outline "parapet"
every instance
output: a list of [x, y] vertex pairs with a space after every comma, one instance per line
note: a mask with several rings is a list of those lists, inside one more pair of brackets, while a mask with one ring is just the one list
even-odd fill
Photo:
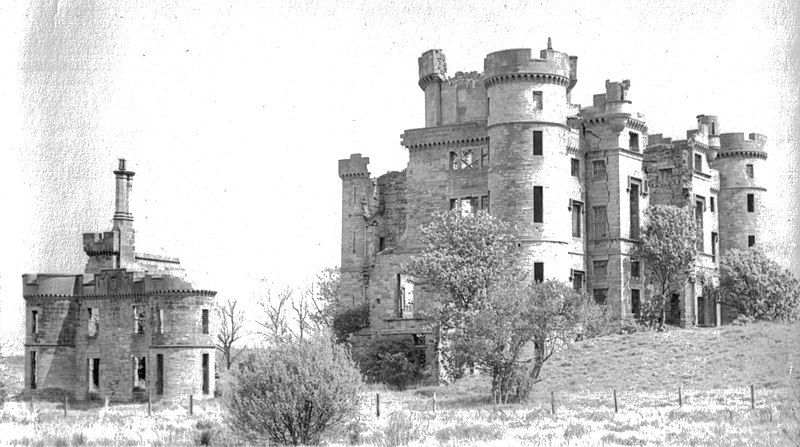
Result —
[[205, 290], [195, 290], [190, 282], [172, 275], [152, 275], [148, 274], [141, 276], [132, 271], [124, 269], [106, 269], [93, 275], [43, 274], [23, 274], [23, 297], [46, 297], [65, 298], [92, 297], [108, 295], [148, 294], [161, 292], [168, 293], [182, 293], [214, 296], [216, 292]]
[[83, 247], [88, 256], [103, 254], [111, 254], [119, 252], [119, 241], [114, 231], [107, 231], [105, 232], [97, 232], [83, 233]]
[[83, 283], [83, 275], [65, 274], [22, 274], [23, 284], [23, 296], [36, 295], [51, 295], [70, 296], [81, 294]]
[[370, 172], [368, 171], [369, 157], [362, 157], [360, 153], [351, 154], [349, 159], [339, 160], [339, 175], [342, 180], [350, 178], [369, 178]]
[[571, 57], [567, 54], [549, 49], [541, 50], [539, 59], [532, 58], [532, 50], [528, 48], [510, 49], [488, 54], [484, 60], [484, 70], [487, 86], [491, 84], [496, 78], [521, 74], [541, 76], [542, 81], [549, 81], [567, 86], [572, 85], [577, 78], [577, 57]]
[[446, 72], [447, 70], [445, 54], [439, 49], [432, 49], [425, 52], [418, 58], [419, 76], [419, 86], [424, 90], [427, 84], [436, 80], [442, 81], [446, 80]]
[[753, 157], [767, 159], [767, 154], [764, 147], [768, 138], [762, 134], [750, 133], [746, 139], [743, 133], [725, 133], [720, 135], [720, 151], [717, 158], [734, 157]]

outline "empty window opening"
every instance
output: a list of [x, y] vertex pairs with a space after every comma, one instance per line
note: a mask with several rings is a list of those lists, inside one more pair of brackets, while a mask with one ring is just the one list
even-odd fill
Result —
[[747, 211], [750, 212], [754, 212], [755, 206], [755, 199], [754, 194], [750, 193], [752, 194], [747, 194]]
[[704, 199], [697, 199], [695, 207], [695, 216], [696, 224], [698, 232], [697, 243], [697, 249], [701, 251], [704, 249], [704, 221], [703, 217], [704, 211]]
[[718, 237], [718, 233], [712, 231], [711, 236], [711, 244], [712, 262], [716, 262], [717, 253]]
[[597, 280], [604, 280], [607, 275], [607, 270], [608, 260], [594, 260], [593, 263], [593, 272]]
[[146, 357], [134, 357], [133, 378], [134, 382], [133, 391], [144, 391], [146, 388]]
[[487, 146], [481, 149], [481, 166], [486, 169], [489, 165], [490, 161], [490, 156], [489, 147], [487, 143]]
[[531, 104], [533, 109], [542, 110], [543, 106], [542, 96], [542, 92], [540, 91], [533, 91], [532, 94], [532, 104]]
[[163, 394], [164, 382], [164, 361], [163, 354], [156, 354], [156, 394], [161, 395]]
[[593, 216], [593, 221], [594, 235], [595, 239], [599, 239], [607, 237], [608, 230], [608, 226], [607, 211], [606, 206], [592, 206]]
[[490, 197], [488, 192], [487, 191], [487, 195], [481, 197], [481, 210], [487, 213], [490, 213]]
[[640, 148], [639, 143], [639, 134], [635, 132], [629, 132], [629, 149], [632, 151], [638, 152]]
[[711, 135], [716, 135], [715, 126], [715, 122], [712, 121], [711, 124]]
[[164, 310], [160, 308], [157, 311], [157, 333], [159, 334], [163, 334], [164, 332], [165, 321], [164, 316]]
[[571, 175], [577, 177], [579, 177], [580, 173], [580, 164], [579, 160], [575, 158], [571, 158]]
[[99, 308], [87, 308], [88, 314], [88, 321], [87, 334], [89, 337], [93, 337], [97, 335], [99, 331]]
[[606, 180], [606, 168], [604, 160], [594, 160], [592, 163], [592, 171], [593, 173], [592, 180]]
[[414, 344], [416, 346], [426, 346], [426, 335], [424, 334], [413, 334]]
[[695, 171], [699, 172], [703, 172], [702, 165], [703, 161], [702, 159], [702, 155], [700, 154], [694, 154], [694, 167]]
[[754, 177], [754, 169], [753, 164], [747, 164], [746, 167], [746, 173], [748, 178], [753, 179]]
[[144, 309], [140, 306], [135, 305], [131, 307], [133, 311], [134, 329], [134, 334], [144, 334], [145, 316]]
[[352, 231], [352, 253], [356, 253], [356, 235], [355, 231], [356, 230]]
[[37, 360], [37, 351], [30, 351], [30, 389], [35, 390], [37, 387], [37, 378], [36, 374]]
[[472, 148], [459, 151], [451, 151], [449, 155], [450, 157], [450, 161], [449, 165], [451, 170], [462, 170], [474, 168], [476, 164]]
[[640, 192], [640, 185], [637, 183], [631, 183], [629, 194], [629, 211], [630, 233], [630, 239], [639, 239], [640, 233]]
[[39, 314], [38, 310], [31, 310], [31, 333], [33, 334], [37, 334], [39, 329]]
[[756, 235], [748, 235], [748, 247], [751, 247], [755, 246], [756, 241], [755, 236]]
[[638, 319], [641, 315], [641, 304], [640, 289], [631, 289], [631, 314]]
[[572, 236], [578, 238], [582, 237], [582, 225], [583, 205], [581, 202], [573, 201], [572, 204]]
[[98, 392], [100, 384], [100, 358], [88, 358], [87, 361], [87, 371], [88, 375], [87, 379], [89, 392], [95, 393]]
[[594, 299], [597, 305], [605, 305], [606, 303], [608, 293], [608, 289], [606, 288], [602, 288], [604, 289], [594, 289], [593, 292]]
[[543, 131], [533, 131], [533, 155], [538, 156], [543, 155]]
[[209, 354], [205, 353], [202, 356], [202, 394], [209, 394], [210, 390], [210, 358]]
[[585, 276], [585, 272], [581, 271], [574, 270], [572, 274], [572, 281], [573, 289], [577, 291], [582, 291], [584, 283]]
[[397, 274], [396, 291], [396, 298], [398, 314], [398, 318], [413, 318], [414, 314], [414, 285], [408, 276], [401, 274]]
[[543, 222], [543, 186], [534, 186], [533, 191], [533, 204], [534, 222], [539, 223]]
[[710, 210], [712, 213], [716, 211], [716, 200], [714, 196], [711, 196], [710, 199]]
[[640, 278], [641, 274], [641, 263], [639, 260], [633, 259], [631, 261], [631, 277], [634, 278]]
[[209, 309], [202, 309], [202, 333], [205, 334], [209, 334]]
[[351, 204], [356, 204], [356, 196], [357, 190], [356, 186], [353, 186], [352, 193], [352, 197]]
[[540, 262], [535, 262], [534, 265], [534, 281], [539, 282], [543, 282], [544, 280], [544, 263]]
[[385, 248], [385, 237], [379, 237], [378, 250], [379, 252], [384, 250]]
[[449, 209], [452, 210], [457, 208], [457, 200], [455, 199], [450, 199], [450, 202]]

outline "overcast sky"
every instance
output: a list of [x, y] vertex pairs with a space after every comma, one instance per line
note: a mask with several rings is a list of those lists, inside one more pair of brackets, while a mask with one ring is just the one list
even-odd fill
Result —
[[402, 130], [424, 126], [423, 94], [417, 84], [417, 57], [428, 48], [444, 50], [450, 72], [480, 70], [487, 52], [528, 46], [538, 52], [552, 36], [554, 49], [578, 56], [578, 82], [571, 98], [587, 106], [593, 94], [603, 92], [605, 80], [631, 79], [630, 99], [646, 116], [650, 132], [683, 139], [698, 114], [718, 114], [722, 132], [766, 133], [771, 175], [765, 182], [773, 208], [771, 240], [765, 242], [775, 259], [797, 270], [798, 248], [793, 222], [798, 216], [798, 19], [793, 0], [665, 1], [397, 2], [389, 6], [385, 2], [173, 1], [156, 10], [152, 1], [37, 1], [8, 0], [0, 4], [0, 208], [3, 217], [0, 235], [0, 333], [20, 342], [23, 311], [20, 274], [28, 272], [81, 272], [85, 262], [79, 234], [108, 229], [113, 212], [113, 171], [120, 156], [136, 174], [132, 199], [138, 251], [179, 257], [198, 287], [218, 290], [221, 296], [250, 297], [263, 280], [299, 286], [325, 267], [339, 264], [341, 189], [336, 160], [357, 152], [370, 157], [372, 175], [405, 168], [408, 153], [398, 144]]

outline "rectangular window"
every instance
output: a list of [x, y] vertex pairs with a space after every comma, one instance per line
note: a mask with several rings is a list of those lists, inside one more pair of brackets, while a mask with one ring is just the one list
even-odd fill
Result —
[[640, 278], [641, 272], [641, 265], [640, 261], [635, 259], [631, 259], [631, 277], [634, 278]]
[[37, 388], [37, 378], [36, 374], [37, 360], [37, 351], [30, 351], [30, 389], [33, 390]]
[[533, 109], [542, 110], [543, 106], [543, 99], [542, 92], [540, 91], [533, 91], [532, 94], [532, 107]]
[[573, 271], [572, 276], [572, 281], [573, 289], [577, 291], [582, 291], [583, 289], [584, 280], [585, 276], [585, 272], [581, 271]]
[[209, 334], [209, 310], [207, 309], [202, 309], [202, 333], [205, 334]]
[[750, 212], [754, 212], [755, 205], [755, 201], [754, 194], [750, 193], [752, 194], [747, 194], [747, 211]]
[[583, 205], [581, 202], [573, 201], [572, 204], [572, 236], [578, 238], [582, 237], [582, 225]]
[[640, 150], [639, 139], [639, 134], [635, 132], [629, 132], [629, 149], [632, 151], [638, 152]]
[[414, 314], [414, 283], [405, 275], [401, 274], [397, 274], [396, 291], [396, 298], [398, 314], [398, 318], [413, 318]]
[[593, 272], [597, 280], [604, 280], [607, 275], [607, 268], [608, 260], [597, 260], [593, 262]]
[[714, 196], [711, 196], [710, 199], [710, 210], [713, 214], [716, 210], [716, 200]]
[[157, 354], [156, 357], [157, 362], [156, 367], [156, 394], [161, 395], [163, 394], [164, 382], [164, 361], [163, 354]]
[[695, 211], [695, 215], [696, 225], [698, 229], [697, 249], [703, 252], [704, 246], [704, 221], [703, 217], [704, 211], [704, 199], [697, 198], [696, 202]]
[[604, 160], [593, 160], [592, 163], [592, 170], [593, 174], [592, 179], [593, 181], [606, 180], [606, 168]]
[[534, 186], [533, 191], [533, 205], [534, 223], [539, 223], [543, 222], [543, 186]]
[[755, 246], [755, 235], [749, 235], [748, 238], [748, 247], [752, 247]]
[[38, 310], [31, 310], [31, 334], [36, 334], [38, 333], [39, 325], [39, 314]]
[[205, 353], [202, 356], [202, 394], [209, 394], [210, 390], [210, 358], [209, 354]]
[[746, 167], [746, 174], [748, 178], [753, 179], [754, 177], [754, 169], [753, 164], [747, 164]]
[[533, 131], [533, 155], [538, 156], [543, 155], [543, 131]]
[[164, 310], [160, 308], [157, 311], [157, 333], [162, 335], [165, 331], [165, 325]]
[[703, 172], [702, 166], [702, 162], [703, 162], [701, 154], [694, 154], [694, 167], [695, 171], [699, 172]]
[[640, 185], [636, 183], [631, 183], [629, 194], [629, 207], [630, 237], [632, 239], [639, 239], [640, 234], [640, 221], [639, 217], [640, 211], [640, 205], [639, 201], [640, 197]]
[[539, 282], [543, 282], [544, 280], [544, 263], [540, 262], [535, 262], [534, 265], [534, 281]]
[[456, 199], [450, 199], [449, 209], [452, 210], [457, 208], [457, 204]]
[[89, 337], [93, 337], [97, 335], [99, 331], [99, 308], [87, 308], [88, 314], [88, 321], [87, 334]]
[[490, 213], [490, 196], [488, 192], [487, 191], [487, 195], [481, 197], [481, 210], [485, 211], [486, 213]]
[[474, 159], [472, 150], [464, 150], [461, 154], [461, 166], [460, 166], [462, 170], [466, 169], [470, 169], [474, 167]]
[[712, 258], [712, 262], [716, 262], [717, 250], [718, 239], [718, 235], [716, 232], [712, 232], [711, 235], [711, 244]]
[[384, 250], [385, 248], [385, 237], [379, 237], [378, 250], [379, 252]]
[[100, 358], [88, 358], [87, 361], [87, 376], [88, 388], [89, 392], [95, 393], [98, 392], [100, 383]]
[[594, 299], [597, 305], [605, 305], [606, 303], [608, 292], [608, 288], [603, 288], [605, 289], [594, 289], [593, 292]]
[[641, 314], [641, 304], [640, 289], [631, 289], [631, 312], [634, 317], [639, 318]]
[[580, 175], [580, 164], [579, 160], [575, 158], [571, 158], [571, 175], [577, 177], [581, 176]]
[[489, 147], [487, 143], [487, 146], [481, 149], [481, 166], [484, 168], [488, 168], [490, 161], [490, 156]]
[[457, 155], [456, 152], [451, 152], [449, 153], [450, 159], [450, 169], [453, 170], [458, 170], [459, 166], [459, 160]]
[[607, 210], [606, 206], [592, 206], [593, 216], [593, 220], [594, 238], [596, 239], [607, 238], [608, 228]]
[[132, 308], [133, 312], [134, 328], [134, 334], [144, 334], [145, 318], [145, 314], [143, 309], [141, 306], [133, 305]]
[[146, 357], [134, 357], [133, 380], [134, 380], [133, 391], [144, 391], [146, 388]]

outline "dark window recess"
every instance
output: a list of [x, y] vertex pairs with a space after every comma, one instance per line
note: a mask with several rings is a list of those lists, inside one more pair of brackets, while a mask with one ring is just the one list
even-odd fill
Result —
[[133, 310], [134, 326], [134, 334], [144, 334], [145, 320], [146, 314], [141, 306], [134, 305], [132, 309]]
[[533, 204], [534, 222], [539, 223], [543, 222], [543, 186], [534, 186], [533, 191]]
[[146, 389], [146, 357], [137, 357], [139, 358], [134, 358], [135, 362], [135, 372], [134, 391], [141, 391]]
[[704, 233], [703, 229], [704, 225], [703, 213], [704, 207], [704, 200], [697, 200], [695, 208], [695, 215], [696, 225], [698, 230], [697, 249], [701, 251], [704, 249]]
[[202, 333], [204, 334], [208, 334], [209, 332], [209, 310], [207, 309], [202, 309]]
[[639, 143], [639, 134], [635, 132], [629, 132], [629, 150], [638, 152], [640, 148]]
[[456, 208], [457, 207], [457, 203], [456, 199], [450, 199], [449, 209], [452, 210]]
[[606, 303], [608, 292], [608, 288], [603, 288], [605, 289], [594, 289], [593, 292], [594, 299], [597, 304], [601, 305], [605, 305]]
[[534, 265], [534, 281], [539, 282], [543, 282], [544, 280], [544, 263], [540, 262], [535, 262]]
[[640, 290], [636, 289], [631, 289], [631, 314], [637, 318], [641, 317], [641, 305]]
[[413, 334], [414, 345], [417, 346], [426, 346], [426, 335], [424, 334]]
[[583, 204], [580, 202], [572, 201], [572, 236], [578, 238], [582, 237], [582, 224]]
[[490, 213], [490, 196], [488, 192], [487, 195], [481, 197], [481, 210], [485, 211], [486, 213]]
[[579, 160], [575, 158], [571, 158], [571, 175], [577, 177], [579, 177], [580, 173], [580, 164]]
[[752, 247], [755, 246], [755, 235], [748, 235], [748, 247]]
[[449, 153], [450, 157], [450, 166], [451, 170], [458, 170], [459, 166], [459, 160], [457, 155], [454, 151]]
[[604, 260], [597, 260], [593, 262], [593, 272], [597, 280], [604, 280], [607, 275], [607, 267], [608, 261]]
[[746, 167], [746, 173], [747, 177], [751, 179], [754, 178], [754, 168], [752, 164], [747, 164]]
[[711, 235], [711, 240], [712, 262], [716, 262], [717, 253], [718, 235], [716, 232], [712, 232]]
[[714, 196], [710, 197], [710, 210], [712, 213], [716, 211], [716, 200]]
[[202, 356], [202, 394], [209, 394], [210, 390], [210, 358], [209, 354], [204, 353]]
[[90, 366], [89, 370], [90, 374], [90, 391], [95, 392], [99, 391], [100, 381], [100, 358], [95, 358], [91, 359], [87, 359]]
[[581, 271], [573, 271], [572, 278], [572, 282], [573, 288], [574, 290], [579, 291], [583, 290], [583, 282], [584, 284], [585, 273]]
[[156, 394], [161, 395], [163, 394], [164, 384], [164, 359], [163, 354], [156, 354]]
[[631, 260], [631, 277], [634, 278], [639, 278], [641, 274], [641, 264], [639, 260]]
[[533, 154], [538, 156], [543, 155], [543, 131], [533, 131]]
[[640, 211], [640, 205], [639, 200], [640, 196], [639, 192], [640, 188], [639, 184], [634, 183], [630, 184], [629, 201], [630, 239], [639, 239], [640, 235], [640, 221], [639, 217]]
[[37, 351], [30, 351], [30, 389], [36, 389], [37, 387], [36, 367], [37, 367]]
[[750, 212], [754, 212], [755, 206], [755, 199], [754, 194], [747, 194], [747, 211]]
[[379, 237], [378, 251], [383, 251], [385, 248], [385, 237]]
[[695, 171], [699, 172], [703, 172], [702, 165], [702, 155], [700, 154], [695, 154], [694, 157], [694, 167]]
[[38, 318], [39, 314], [37, 310], [32, 310], [31, 313], [31, 333], [33, 334], [37, 334], [38, 332]]

